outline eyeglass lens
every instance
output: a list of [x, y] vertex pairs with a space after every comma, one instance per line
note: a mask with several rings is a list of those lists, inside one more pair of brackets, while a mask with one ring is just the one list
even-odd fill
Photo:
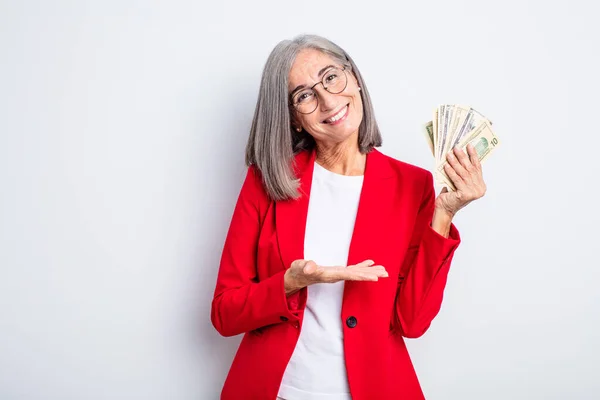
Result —
[[[340, 93], [345, 89], [347, 82], [347, 78], [345, 72], [341, 69], [334, 67], [325, 72], [321, 82], [323, 86], [329, 93], [336, 94]], [[316, 93], [313, 89], [303, 89], [295, 94], [293, 98], [293, 105], [299, 112], [307, 114], [312, 112], [316, 109], [318, 101]]]

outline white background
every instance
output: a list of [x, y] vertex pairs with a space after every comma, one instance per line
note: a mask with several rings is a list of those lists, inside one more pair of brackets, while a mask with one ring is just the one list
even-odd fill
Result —
[[470, 104], [490, 118], [503, 144], [483, 167], [489, 193], [460, 212], [455, 221], [464, 239], [453, 262], [441, 312], [425, 336], [408, 342], [416, 369], [428, 400], [597, 399], [600, 395], [600, 332], [598, 164], [598, 127], [600, 52], [597, 6], [591, 1], [416, 1], [395, 3], [379, 1], [207, 2], [199, 1], [0, 1], [0, 398], [7, 399], [217, 399], [240, 338], [220, 338], [210, 323], [209, 313], [222, 246], [245, 171], [243, 156], [264, 62], [276, 43], [300, 33], [319, 33], [344, 47], [360, 67], [371, 94], [384, 139], [383, 153], [429, 169], [434, 164], [420, 129], [438, 103]]

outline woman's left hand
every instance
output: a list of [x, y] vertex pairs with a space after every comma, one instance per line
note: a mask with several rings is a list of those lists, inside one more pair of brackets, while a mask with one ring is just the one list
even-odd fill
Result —
[[467, 153], [458, 148], [454, 148], [453, 151], [447, 154], [448, 163], [445, 167], [445, 171], [456, 187], [456, 191], [451, 192], [444, 188], [436, 199], [435, 204], [436, 209], [447, 213], [453, 217], [458, 211], [471, 202], [482, 197], [486, 191], [486, 185], [483, 179], [481, 165], [477, 153], [473, 146], [469, 144], [467, 147]]

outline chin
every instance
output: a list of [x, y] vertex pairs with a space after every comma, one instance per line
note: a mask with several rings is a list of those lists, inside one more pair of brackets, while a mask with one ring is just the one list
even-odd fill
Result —
[[345, 141], [349, 139], [358, 131], [358, 127], [354, 128], [350, 127], [346, 127], [343, 132], [336, 132], [335, 136], [337, 140], [335, 141], [339, 143], [340, 143]]
[[343, 135], [347, 137], [348, 137], [357, 132], [360, 126], [361, 121], [360, 120], [358, 121], [348, 121], [348, 122], [344, 127], [344, 131]]

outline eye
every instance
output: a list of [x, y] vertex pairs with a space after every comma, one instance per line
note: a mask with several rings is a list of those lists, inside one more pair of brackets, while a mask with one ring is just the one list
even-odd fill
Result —
[[325, 77], [325, 79], [327, 83], [330, 83], [336, 80], [339, 77], [334, 73], [329, 75]]
[[303, 91], [305, 92], [300, 92], [296, 97], [296, 103], [300, 104], [305, 102], [309, 102], [313, 95], [312, 91]]

